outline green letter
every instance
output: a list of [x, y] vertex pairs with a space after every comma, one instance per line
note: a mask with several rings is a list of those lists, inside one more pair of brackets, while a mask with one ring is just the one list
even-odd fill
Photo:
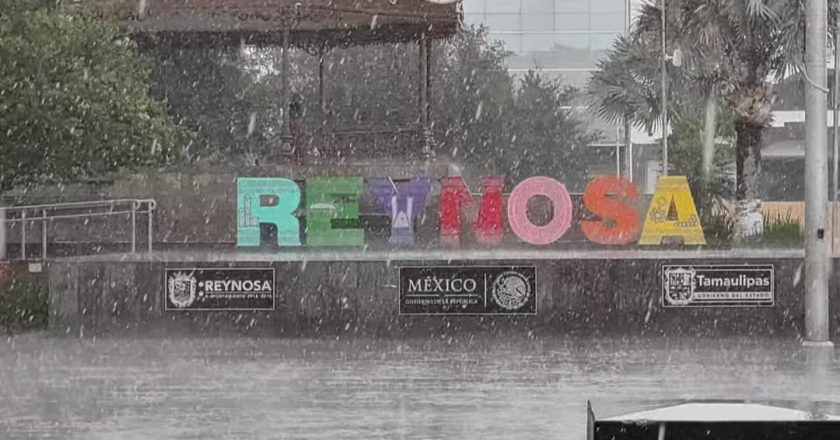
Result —
[[364, 182], [361, 177], [331, 178], [321, 177], [306, 180], [306, 244], [312, 246], [362, 246], [364, 242], [364, 230], [358, 227], [359, 210], [358, 197], [363, 190]]
[[260, 223], [267, 223], [277, 225], [277, 241], [280, 246], [301, 246], [300, 236], [299, 221], [292, 213], [299, 207], [301, 196], [300, 189], [296, 183], [288, 179], [274, 178], [239, 178], [237, 182], [237, 247], [252, 247], [260, 245]]

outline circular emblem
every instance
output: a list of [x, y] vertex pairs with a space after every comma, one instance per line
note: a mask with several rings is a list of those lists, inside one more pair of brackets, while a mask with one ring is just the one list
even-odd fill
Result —
[[196, 293], [197, 281], [193, 275], [179, 272], [172, 275], [168, 281], [168, 295], [170, 302], [178, 308], [186, 308], [191, 306], [194, 302], [196, 298]]
[[492, 285], [492, 294], [495, 301], [498, 305], [506, 310], [513, 311], [518, 309], [525, 305], [531, 296], [531, 287], [526, 277], [515, 271], [508, 271], [497, 276]]

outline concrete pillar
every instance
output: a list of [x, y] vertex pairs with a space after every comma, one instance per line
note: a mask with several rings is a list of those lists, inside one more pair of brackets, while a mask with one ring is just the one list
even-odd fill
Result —
[[4, 260], [6, 257], [6, 236], [7, 238], [6, 229], [6, 210], [0, 205], [0, 260]]
[[431, 133], [429, 108], [430, 106], [430, 83], [431, 77], [430, 70], [430, 63], [431, 41], [424, 33], [419, 40], [419, 77], [420, 81], [419, 94], [419, 108], [421, 129], [423, 132], [423, 139], [422, 152], [424, 157], [428, 158], [433, 155]]
[[624, 128], [623, 132], [624, 138], [625, 164], [625, 176], [629, 181], [634, 181], [634, 156], [632, 140], [632, 127], [629, 115], [625, 115], [623, 122]]
[[669, 101], [668, 97], [667, 74], [666, 66], [667, 60], [666, 29], [666, 0], [660, 0], [661, 16], [661, 46], [662, 50], [661, 57], [661, 103], [662, 107], [661, 111], [662, 137], [662, 175], [666, 177], [669, 173], [668, 138], [668, 105]]
[[289, 154], [293, 153], [291, 130], [290, 98], [289, 82], [290, 84], [289, 71], [290, 33], [290, 29], [286, 28], [283, 32], [282, 46], [281, 65], [282, 84], [281, 97], [282, 112], [281, 131], [282, 153]]
[[137, 17], [141, 20], [146, 18], [147, 12], [147, 0], [138, 0], [137, 7]]
[[826, 0], [812, 0], [807, 2], [806, 29], [806, 110], [806, 142], [805, 161], [806, 217], [805, 226], [806, 326], [805, 343], [811, 345], [829, 344], [829, 262], [828, 243], [831, 232], [827, 219], [828, 213], [828, 184], [827, 111], [826, 27], [827, 5]]
[[322, 52], [319, 57], [319, 98], [322, 116], [326, 117], [327, 111], [327, 104], [325, 86], [325, 58], [326, 54]]

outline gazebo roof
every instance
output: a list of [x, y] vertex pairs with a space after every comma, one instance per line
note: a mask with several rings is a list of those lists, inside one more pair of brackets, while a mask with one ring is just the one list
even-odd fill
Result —
[[345, 46], [384, 42], [402, 42], [416, 40], [423, 34], [431, 38], [443, 38], [451, 36], [461, 29], [462, 13], [460, 1], [442, 4], [426, 0], [144, 0], [139, 0], [145, 7], [129, 25], [135, 35], [157, 34], [170, 36], [177, 40], [193, 40], [190, 36], [203, 37], [199, 40], [231, 39], [237, 41], [244, 40], [252, 44], [276, 44], [280, 42], [284, 30], [289, 29], [292, 44], [298, 46]]

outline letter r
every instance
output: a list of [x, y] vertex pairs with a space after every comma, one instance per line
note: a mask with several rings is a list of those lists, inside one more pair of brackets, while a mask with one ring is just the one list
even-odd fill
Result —
[[[301, 246], [299, 220], [292, 214], [298, 209], [301, 198], [301, 192], [299, 186], [294, 182], [288, 179], [278, 178], [239, 178], [237, 182], [237, 247], [255, 247], [260, 245], [260, 223], [276, 224], [277, 230], [277, 241], [280, 246]], [[263, 199], [267, 196], [276, 203], [267, 206], [263, 206]]]

